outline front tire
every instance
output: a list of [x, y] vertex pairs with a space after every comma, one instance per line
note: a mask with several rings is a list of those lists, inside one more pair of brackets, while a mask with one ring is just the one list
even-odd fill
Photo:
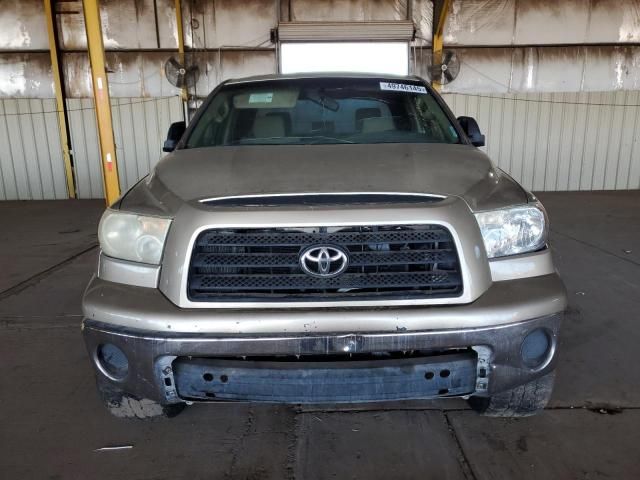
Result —
[[113, 416], [120, 418], [147, 420], [164, 417], [169, 418], [174, 417], [184, 410], [186, 403], [181, 403], [166, 405], [162, 405], [150, 399], [140, 399], [125, 393], [113, 386], [102, 382], [98, 382], [98, 390], [101, 398], [106, 407]]
[[554, 371], [525, 384], [503, 392], [487, 397], [469, 397], [468, 402], [472, 409], [485, 416], [498, 417], [526, 417], [534, 415], [542, 411], [547, 404], [551, 396], [553, 388], [555, 376], [555, 371]]

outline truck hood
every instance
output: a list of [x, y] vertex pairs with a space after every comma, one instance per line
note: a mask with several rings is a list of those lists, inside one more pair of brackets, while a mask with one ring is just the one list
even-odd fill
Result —
[[483, 152], [472, 146], [439, 144], [331, 144], [333, 145], [217, 147], [177, 150], [160, 161], [148, 184], [149, 190], [160, 202], [174, 196], [184, 202], [192, 202], [208, 198], [229, 196], [316, 193], [360, 193], [373, 192], [431, 194], [462, 197], [472, 210], [483, 210], [527, 202], [527, 194], [515, 181], [495, 167]]

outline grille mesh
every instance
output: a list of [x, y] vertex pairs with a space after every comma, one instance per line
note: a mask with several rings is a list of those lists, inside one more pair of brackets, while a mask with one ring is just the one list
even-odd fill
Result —
[[[188, 283], [188, 297], [194, 301], [318, 301], [366, 299], [434, 298], [456, 296], [463, 291], [457, 253], [451, 234], [446, 228], [436, 225], [389, 226], [247, 229], [220, 229], [203, 231], [196, 240], [191, 260]], [[315, 277], [304, 273], [299, 262], [300, 253], [314, 244], [341, 247], [349, 256], [349, 267], [341, 275], [330, 278]]]

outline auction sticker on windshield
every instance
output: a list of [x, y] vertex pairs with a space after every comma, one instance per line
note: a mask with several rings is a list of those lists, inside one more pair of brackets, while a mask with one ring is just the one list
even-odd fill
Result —
[[380, 86], [381, 90], [400, 91], [404, 92], [419, 93], [426, 94], [427, 92], [426, 87], [422, 86], [410, 84], [397, 83], [385, 82], [380, 82]]

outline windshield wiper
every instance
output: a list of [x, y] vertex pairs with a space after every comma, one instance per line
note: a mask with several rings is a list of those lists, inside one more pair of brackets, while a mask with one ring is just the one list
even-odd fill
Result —
[[334, 141], [338, 143], [344, 143], [351, 144], [355, 143], [354, 141], [328, 136], [309, 136], [305, 137], [297, 137], [301, 140], [312, 140], [307, 144], [311, 144], [322, 143], [320, 142], [313, 141], [316, 140], [321, 140], [330, 141], [328, 142]]
[[[259, 144], [259, 142], [269, 142], [268, 144], [282, 145], [295, 144], [306, 144], [329, 143], [333, 142], [338, 143], [344, 143], [353, 144], [353, 141], [327, 136], [286, 136], [282, 137], [277, 136], [273, 137], [245, 138], [237, 140], [231, 143], [231, 145], [246, 145]], [[283, 141], [280, 143], [276, 142], [278, 141]]]
[[231, 142], [230, 145], [248, 145], [255, 144], [258, 142], [274, 142], [280, 140], [284, 140], [295, 139], [298, 137], [292, 137], [274, 136], [272, 137], [268, 137], [246, 138], [242, 138]]

